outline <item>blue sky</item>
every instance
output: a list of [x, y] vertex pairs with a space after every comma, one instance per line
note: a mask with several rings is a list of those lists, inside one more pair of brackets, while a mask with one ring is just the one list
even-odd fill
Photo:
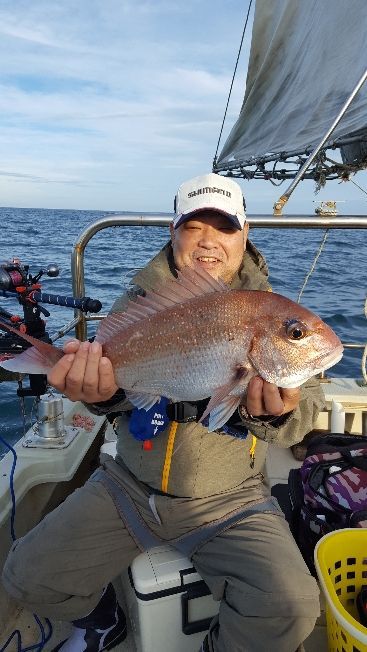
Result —
[[[226, 0], [63, 0], [59, 3], [42, 0], [0, 0], [0, 206], [146, 211], [171, 211], [175, 190], [183, 180], [210, 170], [215, 150], [247, 8], [247, 1]], [[285, 186], [277, 189], [265, 182], [242, 182], [249, 212], [269, 212]], [[367, 212], [366, 195], [350, 184], [332, 183], [318, 198], [349, 201], [339, 206], [342, 213]], [[241, 106], [250, 41], [247, 35], [223, 137], [228, 133]], [[315, 207], [312, 182], [306, 182], [289, 202], [289, 211], [312, 213]], [[366, 189], [366, 173], [360, 173], [355, 180]]]

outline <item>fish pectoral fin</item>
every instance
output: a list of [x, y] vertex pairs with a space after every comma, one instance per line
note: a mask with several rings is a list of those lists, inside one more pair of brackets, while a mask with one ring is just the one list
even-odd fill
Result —
[[237, 396], [229, 395], [220, 403], [215, 405], [210, 411], [208, 430], [211, 432], [220, 428], [225, 424], [232, 415], [240, 403], [241, 397]]
[[128, 390], [124, 389], [127, 398], [136, 408], [148, 410], [155, 404], [160, 401], [161, 397], [160, 395], [156, 395]]
[[218, 388], [211, 398], [205, 411], [199, 421], [202, 422], [209, 414], [209, 425], [208, 429], [210, 432], [218, 429], [226, 423], [238, 406], [250, 378], [253, 375], [252, 370], [240, 365], [239, 365], [236, 371], [235, 378], [225, 385]]

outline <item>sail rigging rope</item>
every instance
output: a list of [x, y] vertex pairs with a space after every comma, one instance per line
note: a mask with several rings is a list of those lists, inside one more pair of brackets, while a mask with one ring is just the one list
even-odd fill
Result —
[[298, 303], [300, 303], [301, 297], [305, 289], [309, 279], [313, 272], [316, 266], [319, 257], [323, 249], [326, 242], [327, 236], [328, 238], [329, 229], [326, 229], [324, 233], [323, 237], [318, 250], [315, 257], [310, 269], [305, 278], [301, 289], [298, 295], [297, 302]]
[[352, 180], [354, 179], [350, 179], [348, 180], [352, 183], [364, 193], [367, 195], [367, 191], [356, 183], [356, 182]]
[[218, 151], [227, 114], [230, 99], [232, 92], [235, 77], [237, 70], [238, 64], [242, 49], [243, 42], [247, 27], [248, 21], [253, 0], [250, 0], [241, 39], [239, 49], [235, 66], [233, 74], [229, 92], [226, 106], [221, 127], [216, 149], [213, 161], [213, 171], [215, 168]]
[[[297, 303], [300, 303], [301, 298], [309, 279], [313, 272], [316, 266], [319, 257], [324, 247], [329, 233], [329, 229], [326, 229], [313, 262], [310, 269], [305, 278], [301, 289], [298, 295]], [[361, 366], [362, 373], [363, 379], [363, 385], [367, 386], [367, 342], [362, 355]], [[366, 297], [364, 307], [364, 313], [367, 320], [367, 299]]]

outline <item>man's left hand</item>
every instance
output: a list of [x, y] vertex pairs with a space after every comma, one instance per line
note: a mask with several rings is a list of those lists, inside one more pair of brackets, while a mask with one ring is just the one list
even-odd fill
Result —
[[246, 396], [243, 403], [249, 415], [257, 417], [261, 415], [267, 415], [280, 416], [292, 411], [298, 406], [300, 398], [300, 388], [294, 388], [290, 389], [284, 388], [279, 388], [274, 384], [268, 382], [257, 376], [252, 378], [248, 386]]

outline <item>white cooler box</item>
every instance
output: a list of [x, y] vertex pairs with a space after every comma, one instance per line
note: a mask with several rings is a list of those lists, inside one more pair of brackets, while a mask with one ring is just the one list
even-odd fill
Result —
[[219, 603], [214, 600], [207, 586], [193, 567], [190, 561], [172, 546], [164, 545], [152, 549], [139, 555], [133, 562], [127, 573], [122, 578], [122, 582], [127, 604], [128, 613], [132, 626], [137, 652], [198, 652], [212, 617], [218, 613]]

